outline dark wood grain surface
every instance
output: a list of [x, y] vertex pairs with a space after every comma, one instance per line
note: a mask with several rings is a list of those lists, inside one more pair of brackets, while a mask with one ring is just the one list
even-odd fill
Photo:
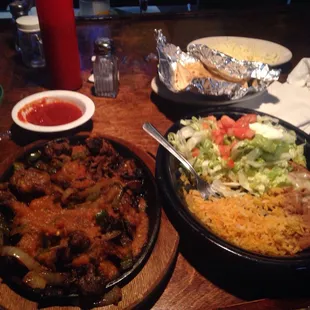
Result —
[[[231, 35], [261, 38], [279, 43], [289, 48], [293, 54], [292, 62], [284, 66], [281, 81], [285, 80], [287, 74], [302, 58], [310, 55], [310, 12], [309, 8], [269, 9], [261, 7], [255, 11], [242, 10], [220, 11], [170, 16], [155, 16], [98, 21], [79, 21], [77, 28], [81, 58], [82, 72], [84, 83], [80, 91], [93, 99], [96, 105], [96, 111], [92, 121], [77, 130], [100, 132], [127, 140], [155, 157], [158, 144], [142, 131], [142, 124], [146, 121], [152, 122], [163, 134], [178, 118], [194, 111], [193, 107], [174, 105], [151, 93], [150, 82], [156, 74], [156, 62], [146, 62], [146, 56], [155, 52], [154, 29], [162, 29], [168, 40], [184, 48], [191, 40], [206, 36]], [[235, 261], [233, 257], [225, 255], [213, 246], [204, 247], [193, 239], [190, 233], [186, 231], [166, 206], [167, 213], [172, 222], [179, 231], [181, 236], [180, 252], [173, 272], [168, 282], [149, 303], [146, 307], [157, 309], [212, 309], [261, 298], [286, 298], [303, 296], [309, 294], [303, 289], [309, 280], [306, 276], [297, 280], [296, 276], [268, 269], [265, 273], [252, 266], [247, 267], [245, 262]], [[0, 133], [11, 129], [12, 135], [11, 141], [2, 137], [0, 143], [0, 161], [2, 170], [18, 150], [41, 136], [23, 131], [12, 124], [10, 113], [15, 103], [25, 96], [48, 88], [47, 72], [27, 69], [21, 63], [20, 59], [12, 48], [12, 36], [9, 23], [1, 22], [0, 27], [0, 83], [4, 89], [4, 96], [0, 109]], [[87, 82], [91, 67], [90, 59], [93, 51], [93, 42], [99, 36], [113, 37], [120, 63], [120, 75], [121, 87], [117, 99], [94, 98], [91, 89], [92, 85]]]

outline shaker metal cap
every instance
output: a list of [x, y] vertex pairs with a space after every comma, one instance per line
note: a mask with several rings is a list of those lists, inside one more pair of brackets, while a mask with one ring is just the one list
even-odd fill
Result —
[[113, 44], [113, 40], [109, 38], [105, 37], [97, 38], [94, 44], [94, 48], [96, 54], [97, 53], [104, 55], [109, 54], [112, 52]]
[[24, 1], [14, 1], [9, 4], [10, 11], [12, 15], [15, 19], [21, 16], [27, 15], [28, 13], [28, 11], [26, 5]]

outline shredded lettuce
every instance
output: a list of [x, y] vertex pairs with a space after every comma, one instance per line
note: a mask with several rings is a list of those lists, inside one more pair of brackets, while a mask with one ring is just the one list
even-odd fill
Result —
[[289, 152], [291, 156], [293, 161], [298, 164], [303, 166], [306, 167], [306, 159], [304, 155], [304, 148], [305, 144], [298, 145], [292, 144], [291, 146], [290, 144]]
[[[282, 132], [282, 139], [269, 139], [257, 133], [251, 140], [244, 140], [238, 141], [233, 147], [231, 151], [230, 156], [234, 162], [234, 166], [231, 170], [227, 166], [227, 162], [220, 155], [219, 148], [212, 140], [211, 134], [212, 130], [217, 129], [217, 122], [211, 119], [193, 117], [192, 119], [185, 120], [181, 120], [182, 128], [176, 133], [169, 133], [168, 138], [169, 142], [177, 149], [191, 162], [197, 173], [210, 182], [219, 182], [221, 188], [226, 194], [232, 192], [232, 189], [223, 190], [226, 184], [233, 184], [234, 188], [233, 192], [239, 195], [244, 194], [244, 190], [256, 195], [260, 195], [272, 188], [291, 184], [289, 173], [291, 169], [289, 162], [293, 161], [299, 165], [306, 166], [306, 162], [304, 154], [304, 145], [296, 145], [296, 132], [287, 130], [274, 119], [266, 116], [257, 116], [257, 122], [271, 126]], [[223, 145], [230, 145], [236, 138], [225, 135]], [[197, 147], [200, 152], [193, 157], [192, 150]]]

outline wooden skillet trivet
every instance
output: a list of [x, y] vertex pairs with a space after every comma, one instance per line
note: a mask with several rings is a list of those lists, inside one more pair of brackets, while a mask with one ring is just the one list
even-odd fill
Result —
[[[123, 299], [117, 306], [111, 305], [112, 306], [101, 307], [95, 309], [110, 310], [130, 309], [142, 302], [157, 287], [168, 271], [176, 256], [179, 240], [179, 236], [167, 218], [163, 210], [162, 211], [161, 224], [157, 240], [151, 255], [145, 265], [132, 281], [122, 288]], [[3, 308], [7, 310], [27, 310], [38, 309], [38, 304], [23, 298], [10, 289], [6, 284], [2, 283], [0, 285], [0, 308]], [[155, 162], [149, 155], [135, 146], [127, 142], [113, 137], [114, 140], [126, 146], [138, 155], [153, 173], [155, 169]], [[46, 308], [44, 309], [53, 310], [75, 310], [81, 308], [75, 307], [60, 307], [56, 306]]]

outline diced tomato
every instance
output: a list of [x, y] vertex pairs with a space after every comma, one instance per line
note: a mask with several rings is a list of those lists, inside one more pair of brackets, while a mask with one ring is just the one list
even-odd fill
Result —
[[226, 133], [219, 129], [217, 130], [213, 130], [212, 133], [212, 139], [215, 143], [219, 145], [219, 144], [223, 144], [224, 138], [224, 134]]
[[231, 169], [234, 167], [234, 161], [228, 156], [224, 156], [222, 157], [226, 162], [226, 166]]
[[228, 128], [227, 131], [227, 135], [230, 136], [234, 136], [233, 128]]
[[249, 122], [248, 124], [245, 120], [241, 119], [238, 119], [236, 122], [236, 126], [234, 127], [243, 128], [247, 127], [249, 126]]
[[200, 151], [198, 148], [194, 148], [192, 151], [192, 157], [196, 157], [199, 156], [200, 152]]
[[254, 131], [249, 128], [248, 128], [246, 132], [245, 133], [245, 139], [252, 139], [255, 135], [255, 131]]
[[219, 150], [220, 154], [223, 158], [226, 156], [228, 156], [226, 157], [230, 156], [231, 146], [229, 145], [218, 145]]
[[214, 142], [218, 145], [219, 145], [223, 144], [224, 140], [224, 136], [222, 135], [215, 137]]
[[[251, 139], [255, 136], [255, 132], [249, 128], [249, 124], [257, 121], [257, 115], [253, 114], [248, 114], [243, 116], [236, 121], [235, 121], [227, 115], [223, 115], [219, 121], [217, 121], [217, 129], [212, 131], [212, 139], [215, 143], [219, 145], [223, 144], [224, 136], [226, 135], [230, 137], [235, 137], [240, 140], [247, 139]], [[216, 120], [214, 116], [207, 116], [208, 119]]]
[[251, 123], [255, 123], [257, 120], [257, 115], [255, 114], [247, 114], [243, 116], [246, 121], [250, 124]]
[[216, 122], [214, 121], [216, 121], [216, 117], [212, 115], [209, 116], [208, 115], [206, 119], [212, 121]]
[[202, 127], [205, 129], [209, 129], [210, 125], [206, 122], [202, 122]]
[[212, 131], [212, 137], [216, 137], [221, 135], [225, 135], [225, 131], [221, 129], [216, 129]]
[[224, 130], [224, 127], [220, 119], [218, 122], [217, 120], [217, 125], [218, 129], [222, 130], [223, 128]]
[[246, 127], [251, 123], [253, 123], [257, 121], [257, 116], [254, 114], [247, 114], [243, 116], [237, 120], [236, 125], [239, 127]]
[[233, 135], [237, 138], [241, 140], [245, 139], [245, 134], [248, 129], [243, 127], [234, 127], [233, 130]]
[[220, 120], [224, 128], [226, 128], [226, 129], [234, 127], [234, 126], [236, 122], [231, 118], [228, 116], [224, 115], [220, 118], [222, 119]]
[[237, 120], [236, 123], [236, 127], [247, 127], [249, 124], [243, 115], [242, 117]]
[[255, 132], [249, 128], [241, 127], [236, 127], [232, 129], [235, 137], [241, 140], [246, 139], [251, 139], [255, 136]]
[[234, 164], [235, 164], [233, 160], [230, 158], [229, 157], [226, 163], [228, 168], [232, 169], [233, 167], [234, 169]]

